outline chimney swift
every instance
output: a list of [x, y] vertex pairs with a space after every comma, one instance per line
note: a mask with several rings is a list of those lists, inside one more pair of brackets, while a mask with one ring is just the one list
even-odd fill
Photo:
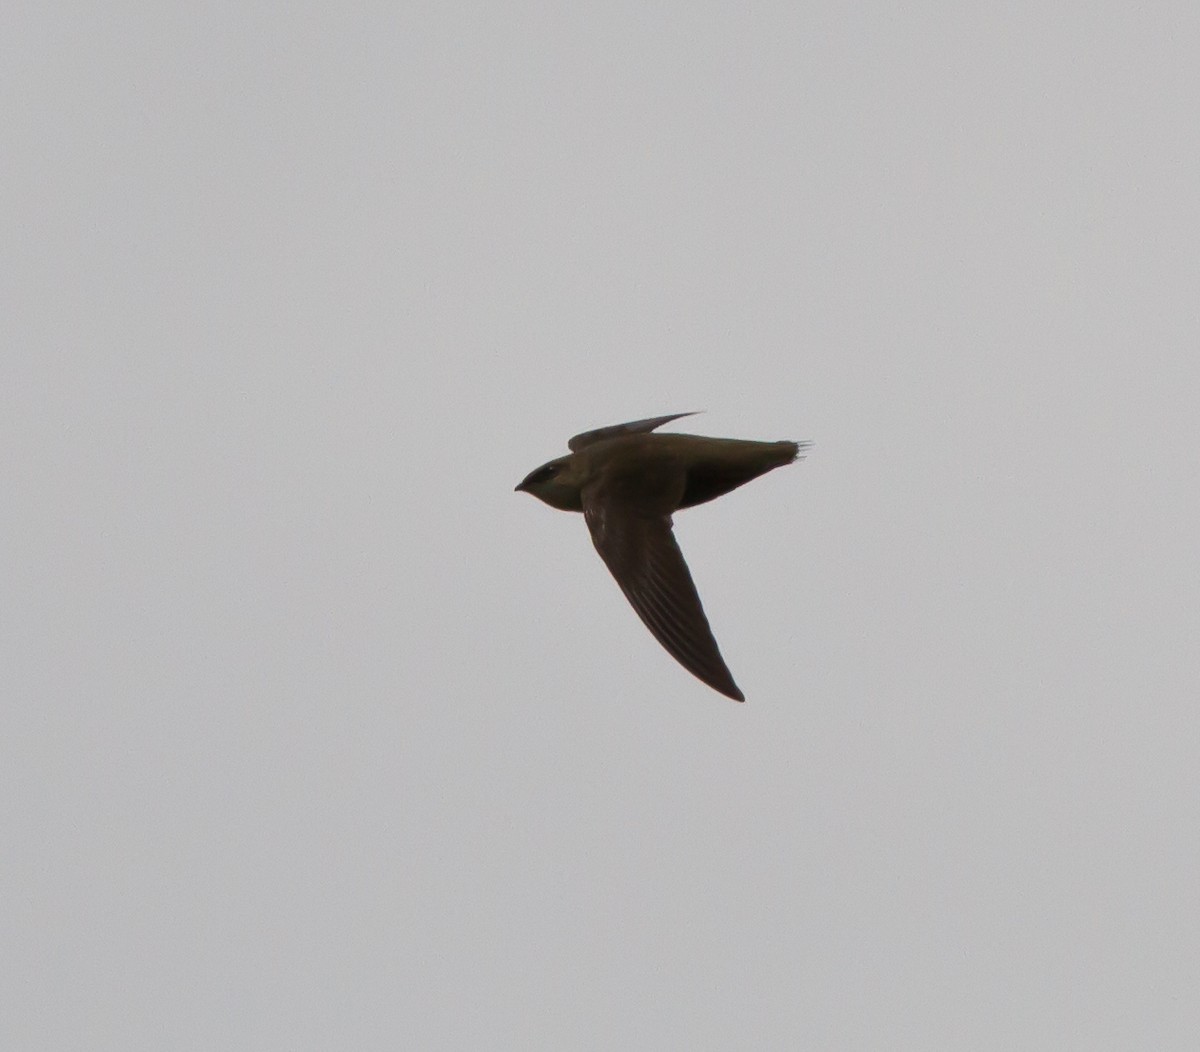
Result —
[[740, 702], [745, 700], [719, 652], [694, 584], [672, 529], [672, 513], [719, 497], [773, 469], [793, 462], [809, 444], [790, 441], [764, 442], [667, 433], [652, 434], [659, 426], [694, 413], [680, 413], [610, 426], [576, 435], [567, 444], [572, 453], [539, 466], [515, 487], [560, 510], [582, 511], [595, 547], [638, 616], [663, 647], [687, 670], [721, 694]]

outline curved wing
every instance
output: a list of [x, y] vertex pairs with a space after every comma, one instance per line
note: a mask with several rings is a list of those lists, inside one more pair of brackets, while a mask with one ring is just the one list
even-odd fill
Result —
[[628, 503], [604, 500], [602, 492], [584, 493], [584, 514], [596, 548], [636, 613], [662, 646], [688, 671], [720, 693], [739, 702], [745, 701], [719, 651], [689, 571], [672, 531], [671, 517], [640, 514]]
[[688, 412], [646, 419], [620, 424], [608, 426], [576, 435], [569, 440], [567, 448], [576, 451], [599, 441], [624, 435], [650, 432], [671, 421], [691, 415], [696, 415], [697, 411]]

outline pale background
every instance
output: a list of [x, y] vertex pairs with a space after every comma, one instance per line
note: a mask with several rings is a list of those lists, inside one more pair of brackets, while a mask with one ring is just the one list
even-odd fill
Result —
[[[0, 22], [3, 98], [0, 360], [0, 721], [0, 1045], [5, 1049], [1194, 1049], [1200, 1047], [1200, 84], [1197, 5], [463, 4], [281, 5], [238, 3], [6, 4]], [[815, 440], [811, 458], [679, 519], [678, 532], [746, 706], [722, 700], [671, 661], [636, 620], [591, 548], [584, 524], [511, 489], [583, 428], [692, 408], [705, 434]]]

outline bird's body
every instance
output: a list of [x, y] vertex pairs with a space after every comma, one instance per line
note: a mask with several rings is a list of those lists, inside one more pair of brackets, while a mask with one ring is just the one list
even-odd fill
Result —
[[686, 564], [672, 534], [672, 513], [717, 498], [769, 471], [794, 461], [804, 446], [793, 441], [763, 442], [679, 434], [655, 434], [654, 429], [685, 414], [677, 414], [608, 427], [574, 436], [568, 444], [573, 453], [549, 462], [528, 475], [515, 489], [528, 492], [556, 509], [583, 512], [596, 548], [636, 612], [665, 649], [698, 678], [730, 698], [744, 700], [720, 654]]

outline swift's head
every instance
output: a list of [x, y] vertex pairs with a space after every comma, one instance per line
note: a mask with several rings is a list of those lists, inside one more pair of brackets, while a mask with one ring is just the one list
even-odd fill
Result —
[[551, 461], [532, 471], [515, 487], [515, 491], [529, 493], [550, 506], [560, 510], [582, 511], [581, 480], [576, 470], [575, 455], [571, 454]]

